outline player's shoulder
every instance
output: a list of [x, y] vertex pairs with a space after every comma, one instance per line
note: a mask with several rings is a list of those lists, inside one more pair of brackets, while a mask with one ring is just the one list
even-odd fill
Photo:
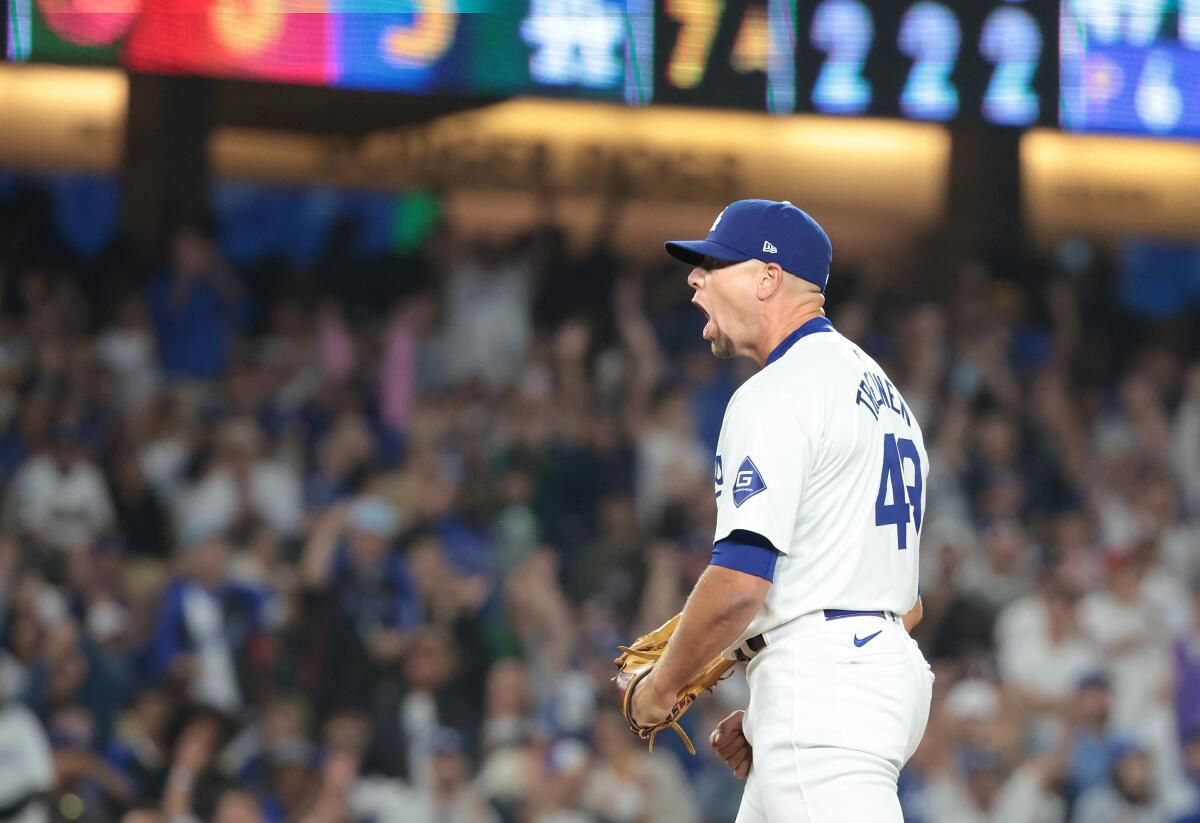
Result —
[[[812, 397], [811, 384], [817, 377], [819, 371], [809, 356], [793, 357], [789, 354], [767, 365], [745, 380], [734, 393], [730, 401], [730, 408], [741, 407], [769, 408], [775, 410], [800, 407], [806, 397]], [[813, 351], [810, 347], [809, 354]]]
[[771, 451], [775, 453], [791, 453], [799, 439], [805, 438], [807, 414], [796, 393], [787, 391], [767, 380], [761, 380], [761, 372], [745, 382], [732, 396], [725, 410], [718, 446], [718, 454], [724, 449], [736, 449], [738, 443], [759, 442], [765, 437], [769, 439]]
[[736, 390], [730, 399], [726, 412], [727, 417], [749, 418], [776, 415], [796, 408], [798, 398], [793, 386], [768, 374], [769, 369], [763, 369], [751, 376]]
[[782, 409], [801, 409], [807, 405], [817, 404], [824, 393], [838, 390], [839, 386], [851, 378], [857, 380], [865, 366], [879, 367], [852, 342], [836, 331], [805, 336], [780, 357], [762, 368], [743, 383], [731, 397], [730, 406]]
[[765, 386], [798, 392], [802, 385], [807, 393], [812, 391], [813, 385], [802, 381], [827, 380], [840, 374], [852, 371], [868, 359], [854, 343], [832, 328], [829, 332], [807, 335], [776, 360], [755, 375]]

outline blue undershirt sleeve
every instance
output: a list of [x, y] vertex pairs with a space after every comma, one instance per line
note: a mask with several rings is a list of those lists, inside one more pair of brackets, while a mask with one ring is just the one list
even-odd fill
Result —
[[714, 547], [710, 564], [740, 571], [773, 582], [777, 562], [780, 554], [766, 538], [756, 533], [743, 530], [736, 530], [727, 537], [717, 542]]

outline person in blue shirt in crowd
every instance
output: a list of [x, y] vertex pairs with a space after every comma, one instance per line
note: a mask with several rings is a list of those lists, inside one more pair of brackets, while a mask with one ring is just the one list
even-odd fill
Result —
[[150, 282], [148, 298], [159, 343], [162, 365], [168, 374], [175, 377], [197, 379], [212, 379], [221, 374], [226, 367], [231, 343], [235, 333], [245, 325], [249, 312], [249, 300], [237, 279], [216, 250], [211, 229], [198, 222], [181, 225], [172, 239], [172, 263], [170, 273]]
[[1083, 677], [1078, 684], [1073, 705], [1076, 723], [1070, 742], [1066, 774], [1070, 799], [1077, 798], [1090, 788], [1106, 782], [1112, 770], [1114, 753], [1120, 748], [1121, 741], [1108, 729], [1111, 706], [1111, 689], [1107, 676], [1099, 671]]
[[183, 573], [171, 582], [164, 594], [156, 630], [146, 657], [146, 669], [151, 682], [177, 678], [186, 684], [189, 696], [195, 701], [226, 712], [236, 712], [250, 697], [250, 672], [262, 668], [250, 665], [251, 654], [261, 663], [261, 646], [268, 598], [263, 591], [240, 583], [231, 577], [227, 546], [223, 535], [197, 527], [192, 535], [184, 535]]
[[172, 707], [170, 698], [164, 690], [150, 688], [139, 691], [134, 697], [132, 709], [104, 750], [104, 760], [130, 782], [136, 799], [141, 802], [151, 803], [161, 796], [166, 780], [169, 762], [169, 738]]
[[1112, 766], [1108, 780], [1093, 787], [1081, 796], [1075, 806], [1071, 819], [1072, 823], [1122, 823], [1126, 821], [1161, 821], [1167, 819], [1168, 810], [1161, 786], [1157, 784], [1153, 769], [1153, 762], [1148, 751], [1137, 743], [1127, 742], [1118, 745], [1112, 753]]
[[[303, 554], [302, 577], [306, 593], [304, 637], [322, 664], [312, 675], [320, 704], [334, 707], [364, 705], [369, 695], [372, 675], [397, 662], [405, 651], [410, 635], [421, 625], [422, 611], [417, 589], [404, 558], [393, 549], [401, 523], [391, 502], [381, 497], [368, 495], [328, 510], [313, 529]], [[337, 677], [326, 677], [326, 672], [337, 672]]]

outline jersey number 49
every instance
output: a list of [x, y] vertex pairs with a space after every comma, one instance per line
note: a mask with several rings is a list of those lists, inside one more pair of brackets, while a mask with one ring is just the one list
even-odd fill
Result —
[[[922, 517], [922, 476], [920, 456], [914, 441], [907, 438], [897, 439], [893, 432], [884, 435], [882, 474], [875, 507], [876, 526], [894, 525], [896, 529], [898, 550], [908, 549], [908, 522], [912, 521], [919, 535]], [[905, 484], [904, 463], [911, 460], [913, 484]]]

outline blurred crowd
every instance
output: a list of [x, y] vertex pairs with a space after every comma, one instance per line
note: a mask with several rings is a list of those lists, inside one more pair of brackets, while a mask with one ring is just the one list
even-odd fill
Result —
[[[335, 245], [311, 270], [295, 271], [275, 261], [237, 272], [224, 260], [212, 225], [182, 224], [158, 266], [119, 249], [84, 263], [59, 250], [35, 193], [23, 192], [0, 211], [0, 641], [0, 819], [17, 821], [499, 823], [727, 823], [735, 817], [741, 785], [704, 749], [693, 759], [665, 735], [649, 755], [616, 713], [611, 678], [616, 647], [675, 614], [709, 557], [713, 524], [712, 455], [726, 401], [753, 366], [711, 358], [679, 265], [638, 266], [605, 245], [615, 211], [589, 242], [573, 247], [550, 222], [519, 237], [463, 237], [444, 222], [416, 255], [362, 261]], [[960, 249], [950, 237], [926, 237], [906, 259], [834, 270], [827, 309], [835, 326], [881, 361], [922, 424], [932, 460], [922, 544], [923, 623], [914, 631], [938, 678], [926, 742], [902, 776], [902, 803], [912, 823], [1175, 823], [1200, 817], [1200, 322], [1138, 318], [1117, 302], [1116, 273], [1099, 253], [1040, 260], [1011, 250]], [[684, 726], [702, 741], [721, 716], [746, 704], [745, 681], [735, 676], [686, 716]]]

